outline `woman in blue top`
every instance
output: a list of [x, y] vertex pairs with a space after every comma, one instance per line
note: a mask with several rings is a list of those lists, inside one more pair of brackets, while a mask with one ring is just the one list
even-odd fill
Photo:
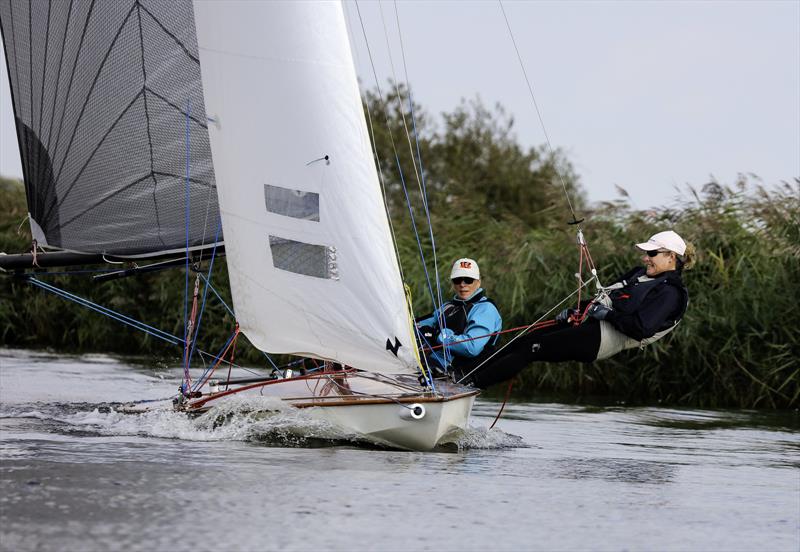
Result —
[[481, 284], [479, 266], [473, 259], [463, 258], [456, 261], [452, 268], [450, 277], [455, 294], [453, 298], [442, 305], [441, 309], [437, 309], [430, 315], [418, 320], [417, 325], [422, 344], [425, 348], [438, 347], [427, 354], [430, 367], [440, 372], [451, 372], [456, 380], [467, 373], [494, 352], [502, 325], [502, 320], [499, 312], [493, 301], [487, 298]]
[[531, 362], [538, 361], [552, 362], [571, 361], [591, 362], [609, 357], [625, 349], [645, 346], [661, 338], [673, 329], [683, 316], [688, 305], [688, 293], [681, 279], [682, 269], [690, 267], [694, 254], [693, 247], [689, 245], [674, 231], [664, 231], [651, 236], [647, 242], [635, 244], [643, 253], [641, 258], [643, 266], [632, 269], [606, 288], [604, 293], [591, 303], [587, 302], [581, 305], [581, 311], [588, 315], [577, 325], [571, 324], [578, 313], [571, 309], [565, 309], [556, 318], [558, 325], [529, 333], [516, 340], [473, 373], [467, 373], [464, 382], [483, 388], [512, 378]]

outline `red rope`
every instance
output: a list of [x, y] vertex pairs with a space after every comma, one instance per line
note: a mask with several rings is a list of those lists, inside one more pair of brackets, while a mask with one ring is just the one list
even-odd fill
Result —
[[509, 398], [512, 387], [515, 380], [513, 377], [509, 382], [506, 392], [505, 397], [500, 409], [497, 414], [494, 420], [488, 429], [493, 429], [493, 428], [499, 419]]
[[[203, 387], [209, 380], [218, 367], [224, 362], [224, 359], [231, 347], [235, 347], [236, 342], [240, 331], [238, 324], [237, 323], [235, 330], [234, 335], [231, 341], [228, 345], [223, 353], [219, 357], [217, 361], [207, 375], [197, 387], [198, 390]], [[231, 359], [231, 366], [229, 367], [228, 380], [230, 380], [230, 373], [232, 366], [233, 359]]]
[[[522, 326], [490, 333], [457, 341], [449, 342], [447, 345], [449, 346], [474, 340], [515, 331], [524, 330], [529, 330], [533, 331], [558, 324], [555, 320], [547, 320], [536, 323]], [[442, 344], [434, 346], [422, 348], [424, 352], [435, 350], [443, 347], [445, 345]]]
[[187, 323], [185, 340], [184, 365], [184, 377], [186, 381], [187, 388], [191, 386], [191, 379], [189, 369], [191, 346], [193, 339], [194, 329], [198, 308], [199, 280], [199, 275], [195, 282], [192, 307], [190, 316]]
[[579, 242], [579, 260], [578, 279], [577, 302], [577, 309], [580, 309], [582, 290], [583, 261], [584, 257], [584, 245]]

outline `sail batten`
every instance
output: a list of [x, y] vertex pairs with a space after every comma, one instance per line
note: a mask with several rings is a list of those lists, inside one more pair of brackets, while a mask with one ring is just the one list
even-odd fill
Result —
[[341, 6], [334, 2], [196, 2], [195, 13], [206, 110], [216, 120], [209, 130], [226, 241], [226, 253], [234, 307], [240, 327], [254, 345], [271, 353], [289, 353], [331, 360], [366, 370], [388, 373], [412, 373], [417, 368], [404, 293], [370, 145]]

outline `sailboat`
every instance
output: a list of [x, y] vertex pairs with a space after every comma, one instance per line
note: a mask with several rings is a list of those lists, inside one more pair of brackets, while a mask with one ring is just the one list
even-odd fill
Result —
[[[276, 398], [372, 441], [401, 449], [430, 450], [455, 430], [466, 426], [478, 390], [429, 377], [417, 352], [413, 315], [406, 297], [372, 153], [342, 8], [339, 2], [149, 2], [144, 0], [47, 3], [1, 0], [0, 11], [34, 244], [32, 254], [0, 257], [4, 269], [128, 259], [159, 259], [216, 252], [223, 244], [216, 222], [220, 219], [234, 310], [239, 329], [258, 350], [320, 360], [327, 369], [306, 373], [281, 372], [278, 377], [218, 381], [207, 377], [201, 390], [184, 385], [174, 407], [189, 413], [203, 412], [236, 396], [273, 403]], [[189, 351], [190, 330], [184, 342]]]

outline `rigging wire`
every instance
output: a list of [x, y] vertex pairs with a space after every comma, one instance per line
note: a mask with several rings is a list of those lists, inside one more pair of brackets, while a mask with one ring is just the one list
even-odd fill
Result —
[[[419, 331], [414, 322], [414, 312], [411, 297], [411, 293], [407, 284], [399, 249], [389, 204], [387, 189], [380, 157], [377, 148], [374, 129], [369, 102], [364, 100], [364, 105], [366, 110], [369, 134], [374, 157], [377, 165], [377, 169], [379, 180], [381, 187], [385, 210], [389, 224], [392, 241], [400, 273], [401, 279], [404, 283], [407, 305], [409, 312], [409, 322], [412, 330], [412, 334], [420, 337]], [[420, 365], [424, 366], [422, 373], [426, 381], [431, 387], [435, 391], [433, 379], [427, 357], [424, 356], [420, 359], [417, 351], [417, 359]], [[347, 22], [349, 27], [353, 27], [350, 21], [351, 11], [348, 10], [348, 17]], [[353, 50], [357, 58], [359, 58], [358, 51], [353, 43]]]
[[[433, 290], [425, 256], [413, 211], [397, 149], [391, 129], [388, 111], [384, 99], [366, 32], [358, 1], [356, 0], [355, 4], [363, 36], [380, 101], [383, 108], [389, 137], [400, 177], [401, 183], [410, 215], [411, 221], [418, 247], [427, 285], [433, 305], [437, 308], [437, 300]], [[375, 137], [371, 114], [367, 103], [367, 108], [370, 132], [373, 144], [373, 151], [378, 163], [379, 173], [386, 203], [386, 188], [383, 179], [382, 170], [375, 142]], [[393, 237], [399, 260], [399, 253], [397, 249], [396, 238], [392, 227]], [[429, 381], [424, 369], [423, 374], [428, 381], [432, 384], [432, 376]], [[387, 204], [387, 216], [388, 214], [388, 202]], [[411, 316], [413, 320], [413, 310]], [[391, 217], [389, 217], [391, 226]]]
[[[156, 338], [177, 346], [185, 347], [185, 341], [179, 337], [154, 327], [134, 318], [125, 315], [90, 300], [44, 282], [32, 276], [25, 278], [29, 283], [45, 291], [112, 319]], [[205, 358], [209, 358], [213, 361], [219, 360], [218, 356], [201, 349], [197, 349], [197, 354]], [[259, 373], [238, 365], [233, 365], [240, 369], [258, 375]], [[291, 362], [282, 367], [288, 367], [300, 363], [303, 359]], [[36, 276], [46, 275], [50, 273], [41, 273]]]
[[[543, 132], [550, 155], [555, 161], [555, 153], [545, 126], [541, 112], [535, 97], [531, 83], [529, 78], [506, 13], [503, 4], [502, 0], [498, 0], [499, 5], [515, 51], [521, 69], [536, 113]], [[573, 225], [581, 222], [577, 218], [564, 180], [559, 170], [554, 167], [554, 170], [562, 186], [573, 221]]]
[[[190, 143], [189, 136], [190, 130], [191, 100], [187, 98], [186, 132], [185, 130], [186, 168], [185, 222], [186, 236], [186, 252], [185, 275], [184, 312], [184, 343], [191, 337], [187, 335], [188, 329], [188, 306], [189, 284], [189, 238], [190, 230], [189, 226], [190, 208]], [[189, 368], [189, 349], [184, 350], [184, 384], [188, 390], [191, 383]]]
[[[378, 176], [382, 191], [382, 195], [385, 209], [390, 228], [390, 232], [401, 277], [405, 283], [405, 276], [393, 222], [389, 206], [387, 188], [383, 172], [381, 160], [376, 147], [374, 130], [369, 102], [364, 100], [364, 104], [367, 115], [368, 129], [371, 140], [370, 140], [373, 153], [377, 166]], [[358, 66], [361, 66], [359, 52], [353, 40], [351, 47], [352, 51], [357, 59]], [[347, 14], [347, 26], [352, 29], [353, 26], [350, 20], [352, 15], [351, 10], [346, 10]], [[353, 34], [351, 31], [348, 36], [352, 38]]]
[[466, 374], [459, 379], [457, 383], [461, 383], [492, 359], [512, 343], [524, 335], [547, 317], [560, 306], [582, 290], [582, 288], [588, 286], [593, 280], [597, 280], [595, 275], [585, 281], [575, 290], [552, 307], [535, 321], [527, 326], [510, 340], [499, 348], [491, 355], [485, 359]]
[[197, 337], [198, 337], [205, 308], [207, 296], [216, 255], [219, 234], [221, 230], [221, 215], [219, 216], [217, 229], [208, 270], [208, 275], [204, 280], [205, 284], [203, 294], [202, 302], [194, 333], [191, 349], [189, 356], [188, 362], [191, 363], [191, 359], [197, 346]]
[[[424, 167], [422, 161], [420, 146], [413, 103], [413, 99], [407, 65], [397, 4], [396, 0], [393, 3], [399, 40], [405, 80], [416, 148], [416, 153], [419, 164], [419, 173], [417, 173], [417, 167], [414, 161], [414, 152], [411, 147], [411, 141], [405, 119], [405, 114], [400, 103], [400, 111], [412, 159], [420, 190], [421, 196], [428, 224], [433, 260], [439, 311], [439, 324], [440, 328], [446, 329], [446, 322], [442, 307], [444, 303], [442, 295], [435, 241], [428, 201]], [[391, 54], [389, 49], [389, 55], [398, 102], [400, 102], [400, 95]], [[449, 366], [449, 346], [445, 345], [443, 352], [445, 364]], [[387, 40], [387, 49], [389, 44], [386, 28], [384, 21], [384, 30]], [[381, 17], [383, 21], [383, 12], [381, 7]]]
[[436, 306], [436, 300], [428, 271], [423, 248], [418, 233], [412, 205], [409, 198], [402, 169], [393, 135], [391, 131], [390, 119], [378, 77], [369, 43], [360, 9], [359, 2], [356, 0], [355, 4], [370, 63], [380, 102], [383, 107], [384, 115], [385, 119], [391, 146], [394, 154], [406, 200], [412, 220], [412, 224], [417, 242], [426, 280], [434, 307]]
[[44, 282], [34, 277], [28, 277], [27, 280], [33, 285], [60, 297], [74, 302], [84, 307], [104, 315], [112, 319], [139, 330], [145, 333], [174, 345], [182, 345], [184, 340], [145, 323], [122, 314], [84, 298]]

